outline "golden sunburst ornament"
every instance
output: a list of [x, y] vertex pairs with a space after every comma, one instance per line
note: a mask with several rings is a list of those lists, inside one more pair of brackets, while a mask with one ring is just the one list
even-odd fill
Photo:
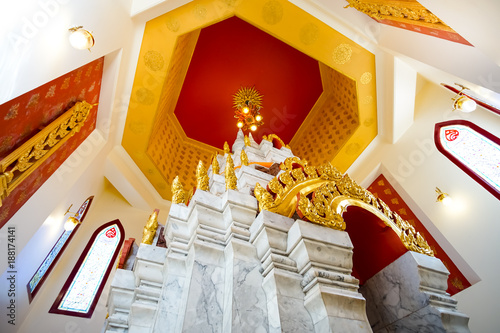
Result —
[[254, 87], [248, 88], [250, 87], [241, 87], [235, 95], [233, 95], [233, 107], [238, 109], [249, 103], [258, 109], [262, 108], [262, 96]]
[[262, 116], [260, 113], [260, 109], [262, 108], [262, 95], [253, 87], [241, 87], [235, 95], [233, 95], [233, 106], [236, 110], [235, 111], [235, 118], [238, 119], [237, 123], [237, 127], [243, 130], [248, 130], [255, 131], [257, 127], [263, 125]]

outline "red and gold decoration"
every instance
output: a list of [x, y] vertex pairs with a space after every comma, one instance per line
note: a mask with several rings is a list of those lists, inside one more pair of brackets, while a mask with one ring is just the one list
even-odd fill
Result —
[[377, 198], [384, 201], [393, 211], [398, 213], [403, 218], [409, 222], [415, 229], [423, 235], [437, 258], [439, 258], [447, 268], [450, 273], [448, 280], [448, 287], [447, 292], [453, 295], [471, 286], [470, 282], [466, 279], [459, 269], [421, 222], [411, 210], [387, 179], [381, 173], [367, 189]]
[[[11, 153], [50, 124], [78, 102], [84, 100], [91, 104], [97, 104], [99, 100], [104, 59], [100, 58], [91, 62], [12, 100], [0, 105], [0, 159], [4, 159]], [[90, 111], [85, 122], [78, 132], [74, 133], [56, 152], [52, 154], [18, 186], [11, 191], [8, 197], [4, 198], [0, 210], [0, 227], [4, 225], [18, 210], [61, 165], [66, 159], [94, 129], [97, 115], [98, 107], [94, 106]], [[59, 169], [59, 175], [63, 175], [67, 172], [72, 172], [67, 168]]]
[[235, 118], [238, 119], [237, 123], [237, 127], [245, 131], [249, 130], [254, 131], [260, 126], [264, 124], [263, 117], [260, 113], [260, 109], [262, 108], [262, 95], [253, 87], [250, 88], [246, 87], [241, 87], [233, 97], [233, 106], [235, 109]]

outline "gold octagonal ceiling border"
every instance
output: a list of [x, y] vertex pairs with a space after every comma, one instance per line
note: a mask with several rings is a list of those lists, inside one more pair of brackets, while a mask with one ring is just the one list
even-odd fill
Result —
[[[183, 82], [167, 82], [172, 71], [179, 71], [183, 78], [191, 57], [179, 57], [184, 52], [175, 52], [178, 47], [189, 49], [196, 42], [199, 29], [218, 22], [235, 15], [349, 78], [355, 83], [358, 100], [357, 104], [359, 124], [347, 140], [337, 147], [336, 154], [330, 161], [343, 173], [375, 137], [377, 133], [376, 107], [375, 66], [374, 55], [314, 17], [292, 4], [284, 0], [203, 0], [192, 2], [147, 22], [144, 34], [132, 90], [122, 144], [132, 158], [163, 198], [170, 199], [170, 183], [173, 179], [166, 179], [164, 170], [179, 170], [182, 178], [184, 173], [190, 172], [194, 175], [196, 163], [200, 159], [208, 164], [210, 156], [218, 149], [186, 137], [175, 116], [169, 117], [167, 122], [158, 122], [161, 105], [167, 105], [166, 101], [177, 99]], [[307, 151], [307, 145], [300, 149], [301, 142], [308, 139], [328, 141], [323, 132], [313, 128], [321, 116], [312, 111], [290, 143], [293, 149], [297, 147], [302, 151]], [[163, 156], [164, 163], [159, 165], [154, 161], [154, 145], [167, 144], [159, 138], [170, 138], [169, 145], [173, 156]], [[196, 161], [191, 169], [179, 164], [178, 160], [189, 161]], [[172, 157], [184, 154], [181, 159]], [[227, 138], [230, 143], [235, 138]], [[168, 83], [170, 89], [164, 89]]]

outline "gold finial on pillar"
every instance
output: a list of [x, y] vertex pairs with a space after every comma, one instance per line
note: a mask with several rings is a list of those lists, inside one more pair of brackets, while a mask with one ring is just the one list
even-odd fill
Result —
[[219, 174], [220, 170], [218, 159], [218, 152], [215, 152], [215, 154], [212, 159], [211, 166], [212, 164], [212, 173], [215, 174]]
[[251, 146], [251, 142], [249, 137], [245, 135], [244, 138], [245, 147], [246, 146]]
[[224, 144], [224, 153], [227, 154], [231, 154], [230, 148], [229, 147], [229, 143], [228, 145], [227, 140]]
[[209, 178], [207, 174], [207, 171], [201, 160], [200, 160], [197, 167], [196, 171], [197, 185], [197, 189], [205, 191], [209, 191]]
[[179, 204], [183, 203], [186, 204], [188, 197], [187, 198], [187, 193], [183, 188], [183, 186], [179, 179], [179, 176], [176, 176], [172, 183], [171, 189], [172, 193], [172, 203], [175, 204]]
[[234, 163], [230, 154], [227, 156], [225, 170], [225, 176], [226, 190], [230, 189], [235, 190], [237, 189], [237, 180], [234, 169]]
[[158, 226], [158, 221], [157, 221], [159, 210], [157, 209], [156, 208], [150, 216], [148, 221], [143, 230], [143, 234], [141, 242], [145, 244], [152, 245]]
[[249, 165], [248, 157], [245, 151], [242, 148], [240, 155], [241, 165], [249, 166], [247, 165]]

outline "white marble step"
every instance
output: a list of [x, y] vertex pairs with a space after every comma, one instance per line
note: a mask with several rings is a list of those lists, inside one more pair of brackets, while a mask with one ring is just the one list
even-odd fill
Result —
[[127, 313], [130, 311], [116, 311], [116, 312], [109, 316], [108, 320], [110, 324], [128, 325], [128, 318], [129, 314]]

